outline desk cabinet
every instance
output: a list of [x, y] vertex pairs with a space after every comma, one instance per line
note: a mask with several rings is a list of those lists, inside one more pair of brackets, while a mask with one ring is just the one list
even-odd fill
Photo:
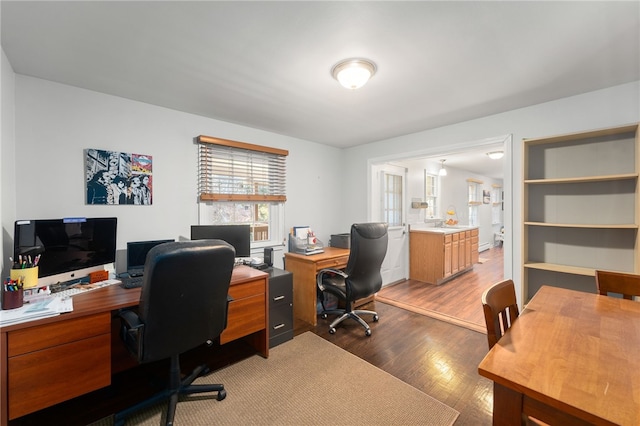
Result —
[[36, 328], [26, 328], [8, 332], [7, 337], [8, 371], [8, 419], [14, 419], [109, 385], [111, 378], [111, 346], [111, 314], [106, 312], [49, 324]]
[[229, 294], [233, 300], [229, 303], [227, 327], [220, 336], [220, 343], [223, 344], [262, 330], [264, 333], [267, 314], [267, 309], [266, 290], [267, 284], [265, 278], [251, 280], [237, 285], [231, 285], [229, 289]]
[[342, 269], [346, 267], [350, 251], [349, 249], [338, 248], [334, 247], [325, 247], [324, 253], [309, 256], [293, 253], [285, 253], [285, 262], [286, 270], [291, 272], [293, 277], [293, 304], [294, 317], [315, 326], [317, 322], [316, 299], [317, 299], [316, 286], [316, 275], [319, 270], [327, 268]]
[[[107, 386], [111, 383], [111, 375], [133, 365], [118, 335], [119, 319], [112, 323], [112, 318], [118, 310], [135, 308], [139, 304], [141, 288], [127, 289], [114, 285], [73, 297], [73, 312], [23, 323], [8, 325], [0, 327], [0, 426], [6, 426], [9, 421], [64, 401]], [[266, 359], [269, 352], [269, 341], [268, 274], [244, 265], [234, 268], [228, 293], [235, 299], [229, 306], [227, 328], [220, 337], [222, 344], [241, 337]]]
[[269, 336], [269, 344], [270, 348], [278, 345], [293, 338], [293, 278], [290, 272], [275, 268], [268, 270], [269, 276], [269, 323], [270, 327]]

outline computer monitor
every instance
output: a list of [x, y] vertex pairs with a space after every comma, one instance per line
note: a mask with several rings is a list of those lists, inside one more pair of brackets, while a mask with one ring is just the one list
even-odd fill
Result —
[[38, 264], [38, 286], [43, 286], [70, 281], [86, 277], [92, 272], [103, 270], [110, 264], [114, 264], [116, 255], [116, 242], [117, 218], [76, 218], [24, 220], [16, 221], [14, 227], [14, 260], [24, 256], [34, 259], [37, 255], [41, 255]]
[[173, 239], [167, 239], [163, 240], [143, 241], [127, 242], [127, 271], [130, 276], [137, 276], [142, 275], [146, 261], [147, 253], [154, 247], [160, 244], [176, 241]]
[[191, 225], [191, 240], [206, 239], [219, 239], [225, 241], [234, 247], [236, 253], [236, 257], [250, 257], [251, 231], [250, 225]]

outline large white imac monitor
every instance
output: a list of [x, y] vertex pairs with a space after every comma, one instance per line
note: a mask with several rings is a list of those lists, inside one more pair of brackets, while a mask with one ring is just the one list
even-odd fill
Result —
[[20, 257], [31, 256], [31, 260], [39, 255], [38, 270], [38, 283], [39, 287], [81, 279], [93, 272], [103, 270], [115, 263], [117, 218], [76, 218], [52, 219], [19, 220], [15, 222], [14, 231], [14, 261]]

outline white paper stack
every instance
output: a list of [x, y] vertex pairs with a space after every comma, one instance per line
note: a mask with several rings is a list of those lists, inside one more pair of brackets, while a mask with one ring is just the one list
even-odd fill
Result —
[[48, 297], [46, 298], [28, 303], [19, 308], [8, 310], [0, 310], [0, 325], [4, 326], [58, 315], [64, 312], [69, 312], [73, 310], [72, 298], [63, 299], [59, 297]]

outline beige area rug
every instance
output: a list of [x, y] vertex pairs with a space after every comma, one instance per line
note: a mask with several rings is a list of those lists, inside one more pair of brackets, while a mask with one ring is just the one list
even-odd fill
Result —
[[[196, 383], [223, 383], [227, 392], [226, 400], [216, 401], [214, 396], [193, 395], [181, 400], [177, 406], [175, 425], [324, 425], [328, 424], [431, 425], [452, 425], [459, 415], [457, 411], [309, 331], [272, 349], [268, 360], [256, 355], [197, 380]], [[166, 408], [164, 403], [135, 415], [127, 421], [126, 425], [158, 425]], [[93, 426], [113, 425], [112, 417], [96, 422]]]
[[478, 263], [483, 264], [488, 262], [489, 260], [490, 259], [486, 258], [479, 257], [478, 259]]

